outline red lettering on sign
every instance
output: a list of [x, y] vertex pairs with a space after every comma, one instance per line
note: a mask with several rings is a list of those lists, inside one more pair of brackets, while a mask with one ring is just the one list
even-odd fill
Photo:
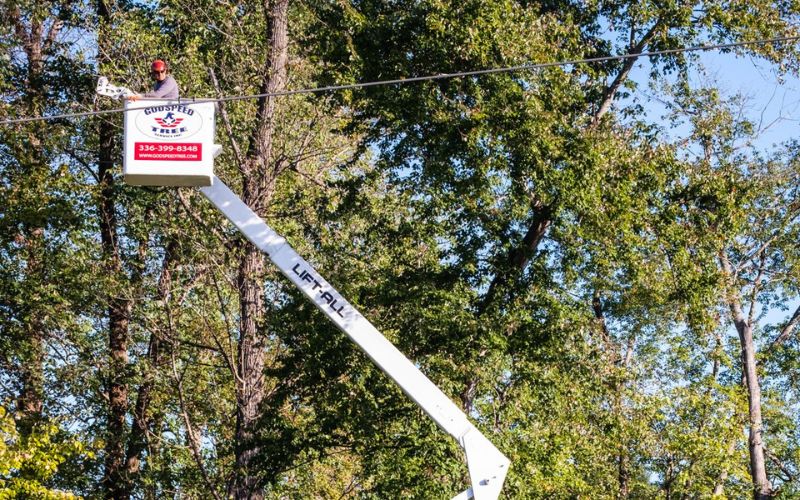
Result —
[[134, 142], [134, 160], [167, 161], [202, 161], [202, 143], [166, 143]]

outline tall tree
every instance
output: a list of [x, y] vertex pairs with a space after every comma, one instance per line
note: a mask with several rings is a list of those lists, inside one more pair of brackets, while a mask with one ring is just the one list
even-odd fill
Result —
[[[157, 266], [161, 266], [161, 274], [169, 277], [175, 254], [164, 248], [153, 249], [154, 225], [159, 221], [152, 216], [161, 209], [157, 195], [143, 190], [128, 189], [120, 180], [121, 141], [121, 117], [100, 115], [95, 121], [97, 137], [89, 142], [96, 152], [93, 193], [96, 204], [97, 224], [105, 269], [104, 296], [108, 362], [101, 372], [107, 404], [105, 424], [104, 489], [107, 498], [129, 498], [134, 491], [136, 475], [140, 472], [140, 460], [146, 432], [152, 382], [145, 374], [139, 386], [135, 386], [138, 363], [131, 363], [131, 353], [139, 349], [134, 334], [138, 325], [134, 318], [137, 313], [135, 296], [145, 296], [147, 282]], [[150, 9], [138, 8], [125, 2], [99, 0], [95, 5], [97, 47], [96, 64], [100, 73], [114, 81], [120, 81], [133, 88], [139, 87], [152, 59], [159, 57], [167, 41], [158, 31]], [[145, 345], [150, 347], [144, 356], [154, 368], [161, 364], [158, 332], [151, 331]], [[165, 295], [168, 285], [163, 282], [156, 297]], [[163, 251], [159, 259], [152, 259], [151, 253]], [[116, 104], [103, 100], [101, 105], [110, 107]], [[133, 423], [132, 428], [128, 424], [129, 417]]]
[[[474, 372], [466, 367], [481, 366], [492, 352], [499, 354], [519, 324], [512, 311], [540, 287], [553, 287], [577, 270], [566, 260], [564, 269], [551, 268], [551, 259], [581, 254], [581, 250], [566, 244], [564, 235], [579, 231], [601, 211], [609, 210], [609, 196], [628, 205], [615, 208], [606, 228], [616, 228], [626, 213], [647, 215], [648, 207], [636, 207], [636, 200], [602, 192], [595, 186], [616, 185], [619, 169], [606, 169], [602, 160], [614, 138], [625, 138], [625, 149], [638, 139], [650, 142], [646, 135], [639, 136], [610, 112], [617, 97], [630, 85], [630, 73], [640, 53], [712, 41], [727, 42], [795, 34], [796, 8], [763, 3], [736, 5], [736, 16], [717, 3], [653, 5], [630, 2], [601, 2], [536, 5], [524, 2], [419, 2], [393, 3], [367, 1], [336, 8], [320, 5], [320, 38], [327, 41], [345, 32], [348, 44], [327, 44], [332, 74], [367, 81], [614, 54], [634, 57], [599, 65], [578, 65], [517, 75], [496, 75], [387, 87], [371, 87], [353, 96], [360, 123], [370, 123], [368, 140], [380, 147], [386, 166], [405, 179], [455, 222], [447, 258], [457, 269], [449, 286], [467, 282], [476, 292], [473, 304], [476, 324], [451, 341], [465, 343], [472, 354], [459, 360], [463, 383], [459, 395], [465, 408], [472, 411], [477, 397], [497, 401], [498, 381], [506, 378], [498, 371]], [[614, 340], [602, 324], [611, 322], [601, 300], [609, 290], [581, 282], [584, 308], [598, 320], [599, 336], [609, 358], [624, 361], [623, 348], [636, 339]], [[788, 46], [754, 45], [742, 50], [792, 66], [797, 52]], [[653, 74], [688, 71], [695, 59], [680, 54], [654, 58]], [[623, 496], [630, 492], [625, 444], [617, 446], [618, 492]], [[654, 172], [648, 175], [662, 176], [669, 172]], [[498, 369], [509, 365], [489, 363]]]
[[[109, 366], [105, 383], [108, 397], [108, 411], [106, 419], [106, 430], [105, 465], [103, 482], [106, 498], [126, 498], [128, 494], [124, 467], [125, 463], [124, 445], [126, 432], [126, 420], [128, 409], [128, 386], [127, 382], [129, 329], [132, 300], [119, 290], [111, 290], [105, 299], [107, 304]], [[121, 253], [117, 211], [117, 182], [114, 175], [116, 153], [119, 149], [117, 141], [118, 132], [102, 120], [98, 125], [98, 151], [97, 165], [99, 226], [104, 259], [109, 275], [120, 278], [123, 273], [123, 257]], [[97, 67], [104, 73], [113, 62], [114, 26], [115, 3], [104, 0], [96, 2], [98, 53]]]
[[[233, 492], [236, 498], [263, 498], [263, 487], [258, 484], [254, 471], [254, 459], [259, 450], [255, 439], [260, 407], [265, 397], [264, 367], [265, 347], [262, 337], [265, 333], [257, 331], [259, 323], [263, 323], [265, 314], [263, 286], [264, 266], [264, 257], [259, 250], [245, 243], [244, 255], [240, 261], [238, 282], [241, 314], [238, 359], [240, 385], [237, 389], [237, 446], [236, 455], [237, 477]], [[260, 98], [247, 153], [241, 166], [242, 174], [242, 200], [262, 217], [274, 194], [276, 179], [288, 165], [279, 160], [272, 149], [276, 132], [276, 97], [268, 95]], [[276, 0], [265, 4], [266, 29], [269, 42], [267, 57], [262, 73], [261, 94], [271, 94], [283, 90], [287, 81], [288, 51], [288, 0]]]
[[[66, 17], [57, 4], [53, 6], [53, 12], [37, 12], [28, 5], [4, 5], [0, 14], [0, 20], [13, 29], [13, 40], [8, 52], [16, 49], [21, 52], [16, 78], [21, 88], [12, 103], [20, 108], [22, 116], [41, 116], [49, 104], [50, 93], [47, 88], [55, 82], [48, 81], [47, 68], [59, 52], [57, 46]], [[43, 322], [47, 316], [46, 305], [27, 297], [9, 297], [8, 304], [15, 302], [23, 311], [20, 325], [24, 329], [18, 341], [27, 345], [25, 357], [19, 365], [20, 392], [16, 401], [23, 435], [29, 434], [34, 424], [43, 418], [44, 392], [44, 365], [48, 326]], [[29, 126], [12, 140], [6, 139], [4, 143], [11, 151], [4, 172], [19, 190], [33, 178], [40, 179], [49, 177], [51, 170], [50, 162], [55, 153], [42, 140], [45, 125], [40, 123]], [[49, 273], [44, 230], [50, 222], [47, 217], [38, 217], [19, 227], [14, 238], [22, 260], [28, 278], [22, 288], [45, 287]], [[31, 189], [29, 202], [35, 211], [44, 201], [41, 197], [46, 191]]]
[[[693, 128], [692, 137], [697, 143], [697, 163], [688, 172], [688, 184], [679, 191], [680, 201], [698, 230], [707, 232], [695, 241], [705, 241], [704, 247], [689, 243], [696, 256], [716, 262], [720, 279], [719, 303], [725, 310], [738, 336], [740, 379], [747, 401], [746, 425], [748, 432], [749, 467], [755, 499], [774, 497], [778, 490], [769, 479], [768, 440], [765, 409], [773, 406], [764, 399], [763, 388], [774, 384], [759, 367], [758, 351], [766, 342], [758, 338], [763, 334], [763, 316], [757, 311], [779, 305], [797, 295], [792, 284], [783, 285], [785, 277], [796, 275], [794, 238], [797, 230], [798, 204], [796, 198], [796, 161], [791, 152], [765, 158], [749, 151], [748, 142], [756, 131], [753, 123], [740, 118], [741, 98], [724, 99], [716, 89], [690, 90], [686, 84], [674, 102], [677, 114], [687, 117]], [[780, 413], [775, 405], [773, 412]]]
[[[664, 129], [678, 124], [654, 124], [627, 96], [636, 59], [361, 89], [325, 95], [275, 95], [280, 90], [616, 54], [631, 55], [711, 41], [727, 42], [794, 33], [795, 6], [762, 2], [651, 5], [633, 2], [420, 1], [262, 2], [168, 0], [154, 3], [100, 1], [78, 6], [93, 11], [82, 43], [47, 43], [49, 29], [83, 26], [63, 3], [4, 3], [0, 42], [9, 57], [0, 57], [0, 117], [88, 108], [94, 72], [137, 90], [145, 85], [151, 59], [167, 58], [186, 98], [259, 94], [260, 98], [218, 102], [216, 129], [225, 153], [214, 161], [217, 173], [312, 262], [386, 335], [452, 397], [514, 462], [505, 492], [518, 497], [627, 497], [792, 494], [797, 462], [796, 249], [796, 145], [773, 157], [742, 153], [735, 143], [751, 134], [711, 93], [684, 88], [666, 98], [694, 125], [685, 141], [666, 144]], [[191, 189], [127, 188], [119, 178], [119, 115], [6, 127], [0, 130], [0, 297], [3, 395], [33, 423], [58, 414], [70, 430], [96, 440], [97, 460], [65, 461], [32, 483], [109, 497], [452, 496], [468, 481], [460, 451], [376, 368], [297, 293]], [[682, 83], [695, 71], [697, 59], [675, 54], [651, 59], [653, 76], [677, 75]], [[741, 50], [794, 69], [793, 48], [772, 43]], [[43, 71], [26, 86], [35, 45], [36, 32], [42, 44]], [[784, 324], [767, 325], [758, 308], [789, 307]], [[752, 433], [745, 447], [742, 425]]]
[[[187, 16], [184, 2], [172, 2], [167, 9], [169, 20], [176, 28], [173, 33], [175, 43], [183, 48], [186, 60], [206, 67], [206, 72], [186, 86], [194, 90], [220, 95], [237, 91], [260, 94], [254, 105], [219, 104], [218, 129], [227, 153], [217, 161], [218, 172], [230, 182], [234, 179], [241, 183], [241, 198], [262, 217], [283, 219], [287, 214], [304, 219], [307, 215], [292, 205], [299, 200], [303, 184], [324, 188], [329, 170], [341, 167], [351, 157], [349, 140], [337, 130], [340, 120], [333, 112], [329, 118], [323, 114], [330, 106], [322, 100], [307, 98], [281, 99], [272, 95], [285, 89], [290, 77], [300, 84], [311, 80], [317, 70], [307, 63], [306, 55], [296, 50], [291, 53], [290, 18], [302, 28], [307, 14], [283, 0], [257, 4], [242, 2], [215, 2], [203, 8], [204, 16], [218, 28], [210, 33]], [[240, 498], [259, 498], [265, 495], [265, 489], [278, 482], [280, 475], [298, 451], [292, 446], [276, 452], [272, 439], [285, 440], [287, 436], [265, 424], [284, 425], [283, 400], [275, 397], [278, 386], [291, 384], [291, 380], [277, 380], [270, 375], [283, 344], [281, 326], [269, 320], [283, 291], [270, 294], [269, 289], [283, 290], [274, 273], [265, 266], [265, 258], [258, 249], [241, 239], [227, 246], [227, 238], [237, 236], [224, 232], [221, 238], [237, 264], [235, 293], [238, 298], [238, 323], [235, 334], [236, 353], [225, 358], [235, 390], [236, 426], [231, 438], [234, 458], [232, 478], [228, 485], [228, 494]], [[227, 304], [221, 302], [219, 308], [224, 318]], [[231, 10], [240, 13], [238, 20], [230, 18]], [[276, 222], [297, 228], [298, 222]]]
[[[3, 381], [2, 400], [15, 401], [14, 414], [18, 436], [4, 436], [4, 444], [24, 450], [4, 474], [16, 475], [16, 481], [35, 489], [41, 487], [36, 483], [54, 483], [62, 478], [65, 455], [58, 455], [79, 442], [64, 444], [72, 439], [59, 425], [64, 413], [65, 384], [60, 378], [63, 364], [53, 356], [68, 351], [72, 343], [80, 341], [93, 305], [93, 285], [85, 279], [92, 265], [87, 258], [93, 247], [84, 215], [86, 206], [80, 185], [84, 175], [81, 165], [67, 155], [79, 128], [67, 119], [51, 123], [39, 122], [23, 123], [0, 130], [0, 202], [2, 206], [0, 228], [0, 305], [3, 318], [0, 322], [0, 377]], [[84, 102], [85, 55], [75, 39], [86, 32], [82, 20], [86, 5], [60, 2], [5, 2], [0, 7], [0, 43], [3, 58], [0, 115], [5, 119], [33, 117], [62, 112]], [[32, 453], [39, 458], [29, 460]]]

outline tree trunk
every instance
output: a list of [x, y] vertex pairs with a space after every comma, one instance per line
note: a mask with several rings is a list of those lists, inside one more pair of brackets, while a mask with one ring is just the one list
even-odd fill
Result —
[[[238, 284], [240, 295], [240, 335], [238, 351], [236, 444], [235, 449], [236, 468], [234, 482], [231, 493], [236, 499], [261, 499], [264, 495], [262, 478], [257, 477], [253, 461], [260, 451], [256, 426], [265, 395], [263, 370], [265, 361], [265, 336], [261, 328], [265, 312], [263, 290], [264, 258], [258, 249], [245, 242], [245, 252], [239, 264]], [[274, 191], [274, 184], [280, 171], [278, 165], [273, 164], [272, 151], [276, 102], [274, 97], [265, 96], [259, 99], [257, 118], [246, 160], [241, 167], [243, 176], [242, 201], [263, 217]], [[271, 93], [284, 89], [286, 81], [288, 58], [288, 0], [274, 0], [267, 4], [270, 47], [261, 88], [263, 93]]]
[[[750, 461], [750, 470], [754, 487], [754, 498], [758, 500], [772, 498], [774, 493], [766, 472], [765, 457], [763, 439], [763, 424], [761, 410], [761, 392], [758, 378], [752, 326], [742, 310], [740, 302], [731, 291], [726, 298], [740, 340], [743, 377], [748, 396], [749, 422], [749, 431], [748, 442]], [[720, 262], [725, 275], [729, 280], [733, 280], [734, 274], [727, 256], [720, 254]]]
[[[23, 305], [30, 319], [24, 326], [23, 332], [24, 338], [19, 340], [24, 347], [23, 358], [19, 368], [20, 392], [17, 398], [17, 416], [20, 435], [25, 438], [31, 435], [36, 424], [42, 420], [44, 404], [44, 372], [45, 348], [47, 336], [46, 327], [41, 317], [46, 314], [37, 301]], [[26, 281], [31, 280], [37, 288], [48, 281], [48, 272], [44, 264], [44, 230], [38, 227], [28, 229], [28, 237], [23, 239], [25, 245], [26, 273]], [[36, 159], [33, 169], [42, 168], [37, 154]], [[36, 142], [33, 136], [31, 142]]]
[[[125, 453], [126, 417], [128, 410], [127, 370], [128, 366], [128, 331], [131, 309], [130, 301], [112, 294], [107, 297], [109, 366], [106, 386], [108, 401], [105, 471], [103, 481], [107, 498], [129, 498], [130, 488], [125, 470]], [[114, 139], [108, 127], [101, 127], [101, 144], [98, 176], [101, 182], [100, 212], [100, 223], [101, 241], [104, 255], [108, 263], [108, 270], [111, 275], [118, 275], [122, 272], [117, 243], [117, 225], [115, 213], [113, 167], [112, 155]]]
[[[15, 402], [20, 434], [25, 438], [29, 437], [36, 423], [41, 420], [44, 406], [44, 368], [46, 336], [46, 326], [42, 320], [45, 311], [39, 310], [39, 305], [36, 301], [24, 305], [31, 320], [25, 325], [22, 343], [25, 347], [25, 356], [19, 371], [20, 391]], [[60, 29], [60, 24], [54, 20], [49, 32], [45, 32], [45, 21], [22, 13], [20, 6], [11, 4], [3, 14], [3, 18], [13, 26], [16, 41], [21, 47], [26, 59], [26, 84], [24, 101], [27, 116], [40, 116], [46, 99], [43, 80], [45, 51], [51, 38], [56, 38]], [[19, 235], [25, 247], [26, 275], [35, 282], [45, 283], [49, 280], [46, 266], [44, 228], [40, 227], [27, 227], [25, 232]], [[43, 132], [44, 127], [35, 123], [27, 135], [30, 150], [26, 156], [25, 167], [31, 173], [47, 173], [49, 167], [40, 137], [36, 134]]]
[[[625, 404], [623, 395], [625, 388], [625, 378], [621, 375], [617, 375], [613, 390], [613, 401], [612, 406], [619, 434], [619, 442], [616, 460], [617, 464], [618, 498], [624, 499], [629, 497], [631, 472], [630, 467], [630, 452], [628, 448], [628, 441], [624, 435], [625, 417]], [[600, 291], [594, 291], [592, 299], [592, 309], [598, 325], [599, 333], [605, 349], [610, 367], [618, 367], [627, 371], [632, 359], [635, 339], [632, 335], [628, 342], [627, 350], [623, 356], [621, 345], [613, 337], [606, 322]]]
[[630, 474], [629, 465], [630, 459], [628, 450], [621, 446], [618, 453], [618, 483], [619, 487], [618, 498], [625, 499], [629, 497], [630, 479]]
[[[712, 496], [720, 496], [724, 494], [724, 487], [728, 477], [729, 473], [727, 469], [723, 469], [719, 474], [716, 481], [712, 494]], [[729, 445], [727, 451], [729, 456], [734, 454], [735, 450], [736, 442], [732, 440]]]
[[104, 481], [107, 498], [129, 498], [130, 485], [127, 484], [129, 479], [125, 473], [125, 437], [127, 432], [126, 419], [128, 408], [128, 392], [127, 379], [128, 357], [128, 329], [130, 313], [130, 305], [127, 301], [113, 297], [108, 310], [109, 320], [109, 374], [107, 384], [109, 406], [107, 418], [107, 434]]
[[773, 494], [771, 484], [766, 473], [763, 438], [763, 425], [761, 411], [761, 395], [760, 386], [757, 375], [755, 353], [751, 325], [745, 322], [740, 318], [741, 312], [736, 302], [732, 302], [729, 307], [736, 318], [735, 322], [741, 345], [742, 366], [748, 395], [749, 425], [748, 447], [749, 447], [751, 473], [755, 489], [755, 499], [771, 498]]
[[236, 454], [237, 482], [234, 493], [237, 499], [263, 498], [263, 493], [253, 473], [251, 463], [258, 453], [259, 447], [255, 439], [255, 429], [259, 413], [259, 408], [264, 396], [264, 379], [263, 372], [265, 357], [263, 341], [263, 333], [259, 331], [259, 325], [264, 313], [264, 305], [261, 279], [264, 268], [263, 256], [259, 252], [248, 245], [247, 253], [240, 264], [238, 283], [240, 291], [240, 338], [238, 352], [239, 383], [237, 393]]
[[25, 330], [27, 338], [23, 340], [27, 352], [24, 360], [20, 365], [20, 393], [17, 399], [18, 428], [21, 436], [25, 438], [30, 436], [36, 423], [42, 419], [44, 396], [44, 375], [43, 371], [44, 355], [44, 326], [36, 318], [37, 316], [35, 312], [31, 315], [33, 319]]
[[[157, 378], [157, 371], [165, 362], [162, 343], [162, 336], [171, 337], [172, 333], [168, 326], [166, 333], [157, 330], [150, 333], [150, 337], [147, 356], [149, 361], [148, 371], [144, 374], [144, 380], [138, 389], [136, 401], [133, 412], [133, 423], [127, 446], [125, 469], [128, 480], [127, 484], [132, 487], [132, 481], [139, 472], [141, 456], [147, 445], [147, 433], [153, 422], [148, 414], [153, 391]], [[165, 250], [161, 274], [158, 284], [158, 297], [161, 302], [167, 305], [166, 315], [170, 315], [169, 306], [171, 291], [172, 272], [176, 264], [175, 254], [177, 249], [177, 241], [171, 239]], [[171, 319], [167, 317], [167, 324], [171, 326]], [[129, 490], [125, 493], [129, 496], [133, 492]]]
[[[131, 309], [130, 301], [111, 291], [107, 297], [109, 370], [106, 386], [109, 406], [106, 423], [105, 467], [103, 481], [105, 498], [129, 498], [130, 487], [125, 472], [125, 452], [126, 418], [128, 407], [127, 369], [128, 361], [128, 331]], [[98, 176], [100, 192], [98, 203], [99, 223], [102, 247], [110, 275], [119, 275], [122, 271], [118, 245], [117, 222], [115, 208], [115, 181], [113, 176], [114, 160], [115, 132], [111, 127], [99, 126]], [[98, 0], [96, 7], [98, 19], [98, 37], [97, 66], [102, 69], [108, 62], [109, 52], [106, 48], [110, 38], [109, 30], [112, 23], [109, 7], [104, 0]]]

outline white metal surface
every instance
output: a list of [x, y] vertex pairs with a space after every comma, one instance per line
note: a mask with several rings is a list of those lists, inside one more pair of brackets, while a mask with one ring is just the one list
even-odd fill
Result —
[[510, 462], [467, 418], [461, 410], [407, 358], [302, 258], [291, 247], [286, 240], [275, 232], [217, 177], [213, 177], [211, 186], [201, 188], [201, 192], [258, 248], [265, 253], [287, 278], [291, 281], [329, 318], [345, 333], [443, 429], [456, 439], [465, 451], [472, 487], [454, 498], [460, 499], [473, 497], [477, 500], [496, 500], [500, 494]]
[[126, 183], [137, 185], [172, 186], [207, 186], [211, 184], [213, 173], [213, 160], [220, 147], [214, 143], [215, 127], [215, 104], [211, 102], [197, 102], [182, 100], [141, 99], [136, 101], [125, 100], [124, 127], [124, 151], [123, 172]]

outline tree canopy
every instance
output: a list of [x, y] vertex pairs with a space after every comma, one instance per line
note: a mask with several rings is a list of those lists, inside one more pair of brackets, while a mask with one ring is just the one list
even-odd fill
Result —
[[[451, 498], [469, 483], [460, 449], [193, 189], [127, 187], [121, 176], [122, 114], [79, 114], [118, 106], [93, 94], [97, 76], [136, 90], [147, 88], [150, 60], [165, 59], [186, 97], [258, 96], [217, 102], [217, 140], [224, 148], [214, 170], [468, 415], [478, 428], [512, 461], [504, 498], [766, 498], [797, 495], [800, 470], [800, 286], [800, 146], [794, 141], [764, 146], [757, 115], [745, 97], [705, 74], [699, 53], [673, 50], [707, 44], [744, 44], [718, 49], [738, 61], [759, 60], [783, 80], [797, 77], [799, 8], [794, 2], [736, 1], [679, 2], [475, 0], [219, 1], [99, 2], [19, 1], [0, 5], [0, 282], [0, 497], [209, 498]], [[549, 67], [319, 92], [286, 91], [554, 62], [574, 61]], [[645, 88], [657, 93], [664, 113], [655, 112], [640, 98]], [[74, 113], [71, 117], [18, 123], [10, 119]]]

